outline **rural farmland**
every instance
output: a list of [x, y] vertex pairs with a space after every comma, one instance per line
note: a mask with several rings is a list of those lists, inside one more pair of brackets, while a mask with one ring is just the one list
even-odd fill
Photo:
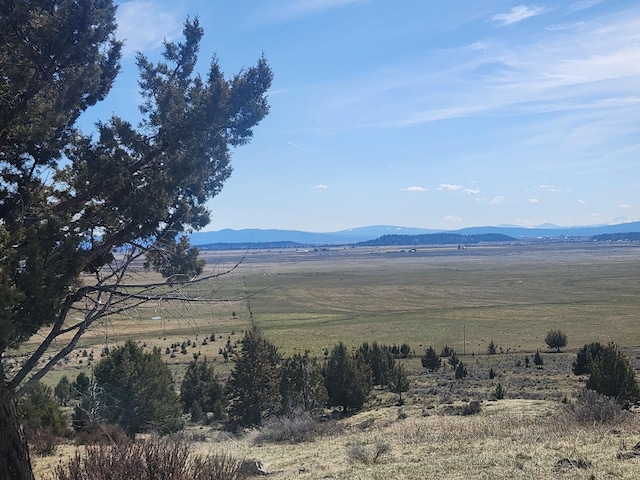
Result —
[[[255, 430], [237, 434], [224, 433], [216, 426], [188, 428], [182, 437], [190, 438], [195, 452], [221, 451], [238, 457], [260, 459], [274, 478], [383, 478], [394, 475], [398, 478], [531, 478], [532, 473], [559, 478], [605, 478], [635, 478], [639, 460], [619, 457], [639, 442], [637, 413], [625, 417], [613, 426], [578, 422], [570, 412], [572, 403], [584, 388], [584, 380], [571, 374], [571, 364], [579, 347], [589, 342], [618, 343], [638, 369], [640, 344], [637, 314], [640, 309], [640, 248], [635, 244], [552, 243], [479, 246], [462, 250], [454, 246], [416, 248], [336, 248], [235, 252], [203, 251], [210, 270], [224, 272], [241, 260], [240, 266], [210, 285], [194, 285], [203, 299], [217, 299], [196, 304], [148, 304], [131, 315], [110, 318], [87, 336], [83, 345], [46, 378], [53, 385], [63, 376], [87, 370], [89, 359], [98, 358], [102, 349], [132, 339], [147, 348], [159, 346], [178, 383], [194, 353], [208, 357], [222, 376], [228, 375], [234, 357], [227, 363], [220, 353], [225, 344], [236, 343], [252, 324], [285, 355], [308, 350], [321, 361], [332, 346], [341, 341], [354, 350], [364, 342], [392, 345], [409, 344], [414, 354], [404, 361], [412, 383], [401, 407], [392, 393], [375, 389], [363, 411], [345, 418], [329, 420], [327, 428], [311, 440], [295, 443], [271, 442]], [[448, 365], [431, 375], [422, 368], [419, 358], [430, 345], [438, 351], [446, 345], [455, 351], [467, 366], [469, 375], [457, 381]], [[568, 336], [568, 346], [558, 355], [545, 346], [545, 334], [552, 329], [562, 329]], [[460, 415], [472, 400], [480, 403], [482, 412], [472, 416]], [[147, 281], [155, 275], [140, 269], [133, 273], [132, 281]], [[531, 361], [537, 351], [543, 355], [544, 365], [536, 367]], [[52, 460], [42, 458], [36, 462], [44, 472]], [[505, 390], [503, 399], [496, 401], [497, 384]], [[490, 341], [497, 347], [494, 356], [486, 353]], [[374, 454], [379, 445], [386, 445], [379, 459]]]

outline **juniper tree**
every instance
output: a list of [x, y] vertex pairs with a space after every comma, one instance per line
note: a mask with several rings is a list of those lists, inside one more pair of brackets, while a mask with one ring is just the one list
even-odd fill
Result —
[[327, 392], [322, 374], [322, 368], [315, 358], [311, 358], [309, 350], [302, 355], [297, 353], [283, 361], [280, 384], [280, 391], [282, 398], [282, 414], [289, 414], [299, 409], [312, 414], [321, 412], [327, 403]]
[[[33, 479], [28, 449], [15, 408], [17, 398], [24, 393], [73, 348], [91, 325], [106, 315], [119, 313], [155, 298], [184, 299], [187, 293], [166, 287], [149, 286], [132, 291], [124, 282], [129, 266], [152, 246], [160, 247], [184, 231], [201, 228], [210, 222], [206, 202], [219, 193], [231, 172], [231, 149], [249, 142], [253, 128], [268, 112], [266, 93], [273, 77], [265, 59], [226, 80], [215, 57], [204, 78], [195, 72], [202, 30], [197, 19], [185, 22], [183, 42], [166, 42], [162, 61], [155, 64], [139, 53], [136, 60], [140, 71], [141, 121], [137, 126], [115, 115], [98, 123], [94, 136], [83, 133], [73, 126], [84, 111], [106, 97], [118, 73], [121, 44], [115, 37], [115, 6], [113, 0], [13, 0], [0, 3], [0, 252], [0, 391], [0, 478]], [[26, 342], [42, 329], [40, 344], [18, 368], [9, 370], [10, 350]]]
[[224, 387], [219, 377], [215, 372], [214, 367], [205, 357], [203, 361], [199, 361], [196, 359], [189, 363], [180, 387], [180, 398], [183, 413], [193, 413], [194, 404], [197, 403], [201, 414], [213, 413], [214, 418], [219, 419], [222, 415], [226, 399], [224, 392]]
[[371, 371], [360, 355], [351, 355], [344, 344], [341, 342], [335, 345], [328, 357], [324, 372], [325, 384], [327, 390], [329, 406], [337, 406], [342, 407], [344, 411], [359, 410], [364, 404], [371, 389], [372, 379]]
[[227, 393], [229, 400], [229, 411], [232, 421], [244, 426], [261, 426], [263, 421], [267, 417], [278, 413], [281, 406], [280, 383], [280, 371], [282, 359], [275, 346], [261, 336], [254, 330], [248, 330], [241, 341], [241, 348], [227, 384]]
[[437, 371], [441, 365], [441, 360], [433, 348], [431, 346], [425, 350], [425, 354], [421, 358], [422, 366], [431, 372]]
[[605, 347], [600, 358], [594, 359], [590, 364], [590, 375], [586, 385], [586, 388], [615, 399], [626, 408], [632, 405], [640, 402], [640, 385], [637, 380], [635, 370], [627, 358], [617, 345], [611, 343]]
[[123, 346], [112, 350], [110, 354], [97, 363], [94, 370], [96, 384], [102, 389], [104, 402], [103, 419], [108, 423], [119, 424], [132, 436], [139, 432], [156, 431], [169, 434], [182, 428], [181, 409], [179, 400], [174, 388], [172, 375], [167, 365], [162, 361], [159, 348], [155, 348], [150, 352], [146, 352], [132, 341], [127, 341]]

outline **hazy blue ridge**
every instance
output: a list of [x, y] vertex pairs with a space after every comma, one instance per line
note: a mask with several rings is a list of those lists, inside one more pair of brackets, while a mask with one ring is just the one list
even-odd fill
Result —
[[[519, 239], [528, 240], [539, 238], [548, 238], [579, 237], [583, 239], [589, 239], [598, 235], [615, 234], [640, 233], [640, 222], [611, 225], [568, 227], [560, 227], [549, 225], [542, 227], [529, 228], [513, 226], [488, 226], [472, 227], [451, 231], [382, 225], [376, 226], [368, 226], [327, 233], [308, 232], [292, 230], [262, 229], [247, 229], [237, 230], [227, 229], [216, 231], [192, 233], [190, 237], [193, 246], [217, 245], [209, 248], [221, 248], [221, 244], [235, 244], [247, 246], [252, 245], [256, 248], [256, 244], [276, 242], [289, 242], [306, 246], [315, 245], [335, 245], [354, 244], [376, 239], [386, 235], [418, 235], [444, 233], [466, 235], [499, 234]], [[274, 246], [266, 248], [278, 248]]]
[[516, 238], [502, 234], [491, 233], [464, 235], [456, 233], [435, 233], [433, 234], [411, 235], [384, 235], [376, 239], [358, 243], [357, 246], [399, 246], [403, 245], [407, 246], [416, 245], [446, 245], [457, 244], [466, 245], [483, 243], [508, 242], [518, 241]]

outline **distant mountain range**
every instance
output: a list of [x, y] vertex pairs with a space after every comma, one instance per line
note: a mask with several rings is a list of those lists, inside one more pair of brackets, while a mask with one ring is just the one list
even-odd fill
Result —
[[211, 248], [229, 248], [229, 244], [233, 244], [241, 249], [251, 245], [266, 244], [271, 248], [301, 245], [330, 245], [353, 244], [374, 240], [383, 236], [394, 235], [420, 235], [442, 233], [465, 235], [499, 234], [520, 239], [579, 237], [592, 237], [598, 235], [640, 232], [640, 221], [613, 225], [566, 227], [561, 227], [550, 225], [530, 228], [514, 226], [492, 226], [470, 227], [457, 230], [440, 230], [382, 225], [378, 226], [369, 226], [328, 233], [307, 232], [294, 230], [260, 229], [225, 230], [192, 233], [191, 238], [192, 245]]

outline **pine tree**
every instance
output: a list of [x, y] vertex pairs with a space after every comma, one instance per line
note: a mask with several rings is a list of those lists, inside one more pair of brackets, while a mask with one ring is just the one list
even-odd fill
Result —
[[425, 354], [421, 358], [422, 366], [431, 372], [437, 371], [441, 365], [441, 360], [433, 348], [431, 346], [425, 350]]
[[636, 377], [635, 370], [627, 358], [617, 345], [610, 343], [603, 351], [601, 358], [593, 360], [590, 365], [590, 375], [586, 385], [586, 388], [618, 400], [623, 406], [627, 408], [632, 405], [640, 402], [640, 387]]
[[97, 123], [95, 134], [84, 134], [73, 126], [86, 109], [105, 99], [119, 71], [121, 43], [114, 38], [116, 6], [112, 0], [14, 0], [0, 5], [0, 244], [0, 357], [47, 327], [40, 343], [18, 370], [10, 371], [0, 368], [0, 478], [33, 479], [27, 445], [16, 412], [16, 400], [74, 348], [84, 332], [94, 323], [117, 310], [132, 309], [149, 300], [166, 298], [167, 293], [149, 291], [137, 298], [123, 283], [128, 267], [151, 246], [161, 247], [184, 231], [200, 229], [209, 222], [208, 201], [219, 193], [231, 173], [231, 151], [251, 140], [253, 127], [268, 114], [267, 94], [273, 74], [264, 58], [227, 80], [214, 57], [206, 76], [195, 73], [202, 30], [197, 19], [185, 21], [183, 42], [166, 42], [162, 61], [154, 64], [141, 54], [137, 55], [142, 119], [138, 126], [116, 116]]
[[246, 332], [241, 343], [241, 349], [237, 357], [227, 385], [227, 393], [229, 400], [229, 411], [232, 421], [244, 426], [261, 426], [263, 421], [267, 417], [278, 413], [281, 407], [280, 380], [281, 357], [275, 346], [260, 336], [254, 329]]
[[188, 366], [180, 388], [180, 397], [183, 413], [192, 413], [193, 404], [197, 402], [200, 409], [200, 414], [213, 413], [214, 418], [218, 419], [226, 402], [223, 385], [215, 371], [213, 365], [209, 363], [205, 357], [203, 361], [193, 360]]
[[282, 399], [282, 414], [289, 414], [299, 409], [312, 414], [321, 412], [327, 404], [327, 392], [322, 374], [322, 369], [315, 358], [310, 358], [310, 353], [307, 349], [303, 355], [296, 353], [293, 357], [285, 359], [282, 366], [280, 388]]
[[350, 355], [345, 345], [341, 342], [333, 348], [329, 356], [324, 370], [325, 384], [328, 395], [329, 406], [342, 407], [344, 411], [359, 410], [364, 404], [371, 389], [372, 377], [371, 370], [363, 360], [361, 356]]
[[404, 365], [398, 363], [394, 365], [394, 367], [389, 374], [389, 387], [390, 391], [399, 395], [399, 404], [403, 406], [404, 402], [401, 394], [409, 390], [410, 386], [410, 382], [407, 374], [405, 370]]
[[104, 408], [104, 419], [109, 423], [119, 423], [131, 436], [136, 433], [155, 430], [161, 433], [169, 433], [181, 429], [183, 425], [179, 400], [174, 388], [172, 376], [168, 367], [161, 359], [160, 351], [157, 347], [151, 352], [146, 352], [134, 342], [128, 340], [123, 346], [115, 349], [106, 357], [100, 360], [95, 367], [94, 374], [97, 385], [103, 390]]

